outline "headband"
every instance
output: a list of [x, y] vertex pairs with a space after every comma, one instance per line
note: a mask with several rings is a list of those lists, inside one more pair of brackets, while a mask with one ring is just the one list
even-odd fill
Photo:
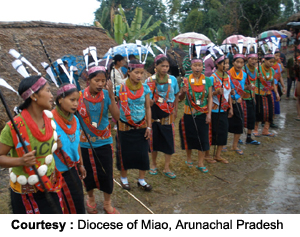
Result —
[[225, 55], [222, 56], [215, 61], [216, 65], [217, 64], [225, 59]]
[[251, 57], [255, 58], [258, 58], [258, 54], [252, 53], [248, 55], [247, 54], [247, 58], [253, 58]]
[[268, 54], [266, 54], [265, 53], [264, 58], [274, 58], [275, 57], [274, 54], [270, 54], [272, 53]]
[[144, 64], [135, 64], [129, 63], [128, 66], [130, 68], [144, 68]]
[[88, 70], [88, 75], [89, 75], [97, 71], [102, 71], [106, 72], [106, 71], [105, 67], [101, 66], [95, 66], [91, 68]]
[[233, 58], [235, 59], [236, 58], [241, 58], [245, 59], [245, 56], [242, 54], [235, 54]]
[[195, 63], [199, 63], [202, 62], [203, 64], [203, 60], [201, 59], [196, 58], [191, 60], [191, 64]]
[[157, 56], [156, 57], [154, 61], [156, 62], [160, 59], [164, 57], [166, 58], [168, 57], [164, 54], [160, 54]]
[[62, 86], [64, 87], [59, 88], [57, 92], [57, 96], [58, 96], [72, 89], [77, 89], [77, 87], [73, 84], [68, 84], [66, 85]]
[[41, 77], [31, 86], [31, 87], [24, 92], [23, 92], [21, 96], [25, 102], [26, 98], [27, 99], [33, 94], [37, 91], [48, 82], [47, 81], [45, 78]]

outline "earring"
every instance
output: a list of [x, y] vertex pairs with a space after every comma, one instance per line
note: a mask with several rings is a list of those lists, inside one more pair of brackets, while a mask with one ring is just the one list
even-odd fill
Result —
[[37, 98], [35, 98], [35, 101], [37, 101]]

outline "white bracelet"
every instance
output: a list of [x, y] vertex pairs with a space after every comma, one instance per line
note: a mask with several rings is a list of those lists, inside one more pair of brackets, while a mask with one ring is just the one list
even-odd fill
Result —
[[151, 130], [152, 128], [151, 127], [147, 127], [147, 129]]

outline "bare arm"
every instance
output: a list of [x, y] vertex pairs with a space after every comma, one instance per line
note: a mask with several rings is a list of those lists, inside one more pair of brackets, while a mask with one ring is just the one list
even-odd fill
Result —
[[152, 124], [151, 119], [151, 117], [152, 119], [151, 114], [150, 97], [148, 93], [145, 98], [146, 99], [145, 103], [146, 115], [147, 128], [144, 136], [146, 139], [147, 141], [150, 138], [151, 134]]
[[118, 121], [120, 117], [120, 113], [119, 108], [118, 108], [115, 100], [115, 96], [113, 90], [113, 86], [111, 80], [108, 80], [107, 83], [106, 88], [108, 91], [111, 102], [111, 104], [109, 106], [109, 110], [113, 118], [117, 121]]
[[211, 122], [211, 114], [213, 102], [212, 95], [212, 87], [209, 87], [208, 100], [208, 112], [206, 118], [206, 122], [207, 124]]
[[21, 157], [15, 157], [15, 158], [8, 156], [7, 155], [12, 148], [12, 147], [6, 145], [2, 143], [0, 143], [0, 166], [4, 168], [7, 168], [21, 166], [31, 166], [36, 164], [35, 150], [32, 151], [28, 153]]

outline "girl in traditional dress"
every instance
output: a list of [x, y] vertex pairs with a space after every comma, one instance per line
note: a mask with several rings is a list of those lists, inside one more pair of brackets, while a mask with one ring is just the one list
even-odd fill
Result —
[[52, 111], [57, 128], [57, 133], [60, 139], [61, 147], [54, 152], [54, 156], [57, 168], [62, 174], [63, 179], [62, 190], [64, 206], [64, 214], [85, 214], [84, 199], [82, 184], [81, 179], [86, 178], [86, 172], [84, 167], [79, 143], [80, 141], [80, 124], [77, 117], [73, 115], [76, 111], [78, 106], [79, 92], [74, 84], [69, 84], [63, 83], [57, 91], [56, 108]]
[[124, 189], [130, 190], [130, 186], [127, 177], [127, 169], [139, 169], [139, 177], [137, 185], [146, 191], [150, 191], [153, 187], [145, 181], [145, 176], [146, 170], [149, 170], [149, 146], [148, 139], [150, 139], [152, 126], [151, 119], [150, 94], [151, 92], [148, 84], [142, 84], [142, 80], [144, 72], [144, 64], [139, 63], [136, 59], [129, 62], [128, 69], [128, 78], [125, 83], [122, 84], [116, 88], [117, 94], [119, 98], [120, 108], [120, 119], [118, 122], [118, 133], [116, 137], [116, 144], [117, 150], [116, 154], [117, 160], [117, 167], [121, 174], [121, 184]]
[[115, 88], [118, 85], [122, 84], [127, 78], [123, 73], [121, 68], [125, 65], [125, 58], [122, 56], [118, 54], [113, 57], [113, 62], [110, 67], [111, 67], [110, 72], [110, 78]]
[[268, 131], [272, 120], [274, 112], [273, 111], [272, 90], [274, 89], [277, 101], [279, 101], [280, 97], [275, 86], [274, 77], [274, 69], [271, 67], [274, 65], [275, 59], [274, 54], [270, 53], [264, 56], [264, 60], [263, 64], [259, 68], [259, 78], [256, 82], [255, 94], [256, 106], [256, 119], [254, 133], [253, 131], [254, 136], [261, 136], [258, 131], [258, 126], [259, 122], [265, 122], [265, 124], [262, 133], [263, 136], [268, 136], [273, 137], [276, 135]]
[[111, 80], [106, 81], [106, 71], [104, 67], [100, 66], [96, 66], [88, 69], [89, 81], [89, 86], [80, 92], [78, 111], [83, 122], [84, 130], [86, 131], [94, 149], [92, 150], [84, 131], [81, 131], [80, 142], [82, 156], [87, 175], [83, 181], [88, 195], [87, 198], [87, 213], [95, 214], [98, 212], [95, 199], [94, 192], [95, 188], [104, 192], [104, 201], [103, 208], [106, 213], [111, 214], [115, 214], [119, 213], [115, 208], [111, 206], [111, 196], [113, 189], [113, 158], [111, 130], [108, 118], [108, 110], [116, 121], [119, 120], [120, 112], [115, 102], [115, 97]]
[[[212, 131], [211, 145], [217, 146], [214, 158], [217, 161], [226, 164], [230, 162], [221, 156], [222, 147], [227, 145], [228, 131], [228, 118], [233, 116], [232, 104], [232, 100], [230, 96], [231, 92], [230, 78], [228, 74], [226, 73], [225, 68], [225, 62], [226, 58], [225, 55], [218, 55], [217, 59], [215, 60], [215, 64], [217, 69], [210, 78], [213, 84], [212, 91], [213, 100], [212, 111], [211, 127]], [[221, 99], [221, 105], [219, 104]]]
[[239, 53], [234, 55], [233, 62], [233, 66], [228, 72], [229, 75], [231, 80], [231, 86], [234, 90], [234, 95], [231, 95], [232, 101], [233, 116], [228, 120], [229, 124], [229, 130], [228, 128], [229, 133], [233, 133], [234, 135], [232, 147], [232, 150], [236, 151], [238, 154], [243, 155], [243, 151], [242, 150], [238, 148], [238, 144], [240, 137], [240, 136], [243, 132], [244, 124], [243, 118], [244, 119], [243, 111], [241, 105], [242, 101], [242, 97], [244, 93], [244, 87], [247, 76], [247, 75], [242, 69], [244, 65], [244, 55]]
[[183, 118], [179, 122], [179, 127], [181, 142], [181, 146], [183, 150], [186, 150], [187, 156], [187, 161], [185, 162], [190, 169], [193, 166], [192, 157], [191, 158], [192, 149], [198, 149], [198, 163], [196, 168], [202, 172], [207, 174], [208, 170], [204, 165], [205, 151], [209, 151], [209, 124], [211, 121], [212, 95], [212, 81], [202, 73], [203, 69], [203, 59], [194, 58], [191, 62], [191, 68], [193, 73], [187, 78], [185, 77], [181, 85], [182, 86], [179, 95], [179, 100], [182, 101], [186, 95], [187, 97], [185, 101]]
[[[53, 95], [51, 94], [50, 87], [46, 79], [40, 76], [31, 76], [21, 81], [18, 90], [19, 95], [23, 98], [24, 102], [18, 109], [23, 111], [13, 119], [17, 125], [29, 152], [25, 154], [16, 132], [12, 126], [11, 122], [7, 123], [1, 133], [0, 140], [0, 166], [7, 168], [12, 167], [10, 170], [10, 184], [11, 204], [13, 213], [18, 214], [62, 214], [61, 181], [61, 173], [55, 169], [55, 161], [53, 158], [53, 153], [57, 148], [57, 136], [55, 123], [51, 112], [53, 101]], [[47, 195], [43, 187], [32, 168], [35, 165], [47, 189]], [[52, 202], [49, 202], [46, 195], [50, 196]], [[6, 156], [10, 152], [11, 156]]]
[[244, 127], [247, 128], [247, 132], [246, 143], [247, 144], [259, 145], [261, 143], [251, 138], [252, 132], [255, 127], [255, 92], [254, 94], [255, 84], [258, 77], [258, 71], [256, 68], [257, 61], [258, 59], [258, 55], [254, 52], [249, 52], [248, 57], [247, 55], [248, 60], [247, 64], [245, 66], [245, 71], [247, 75], [247, 76], [244, 93], [243, 96], [242, 106], [244, 115]]
[[166, 55], [160, 54], [155, 59], [156, 74], [147, 79], [146, 82], [150, 88], [151, 92], [151, 100], [152, 108], [151, 106], [152, 122], [152, 136], [150, 142], [150, 147], [152, 158], [151, 168], [149, 173], [153, 175], [158, 174], [156, 160], [158, 151], [165, 153], [165, 165], [163, 171], [164, 175], [172, 179], [176, 178], [176, 175], [170, 169], [170, 163], [172, 154], [175, 152], [175, 144], [174, 139], [175, 133], [174, 122], [177, 114], [178, 104], [178, 95], [179, 89], [177, 81], [175, 77], [166, 73], [169, 71], [169, 61]]

